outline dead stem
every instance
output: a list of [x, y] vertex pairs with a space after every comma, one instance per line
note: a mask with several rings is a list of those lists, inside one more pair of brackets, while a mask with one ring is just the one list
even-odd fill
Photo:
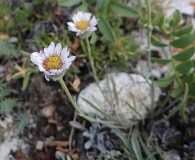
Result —
[[[74, 132], [74, 127], [72, 127], [71, 130], [69, 138], [69, 149], [71, 152], [72, 148], [72, 143]], [[73, 121], [76, 121], [77, 116], [76, 111], [74, 114]]]

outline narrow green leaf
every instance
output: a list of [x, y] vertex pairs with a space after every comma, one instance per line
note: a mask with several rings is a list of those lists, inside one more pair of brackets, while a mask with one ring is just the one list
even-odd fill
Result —
[[29, 121], [29, 115], [27, 112], [26, 114], [20, 115], [20, 117], [17, 123], [16, 122], [16, 126], [17, 130], [22, 131], [24, 130], [27, 125]]
[[73, 127], [77, 129], [86, 130], [86, 128], [80, 123], [76, 121], [69, 121], [69, 124]]
[[110, 2], [110, 0], [100, 0], [96, 1], [96, 9], [97, 11], [101, 11], [105, 10]]
[[151, 43], [155, 46], [160, 47], [164, 47], [168, 45], [164, 43], [157, 39], [156, 37], [152, 36], [151, 37]]
[[195, 38], [194, 34], [189, 34], [191, 35], [186, 35], [182, 37], [172, 41], [170, 44], [174, 47], [177, 48], [183, 48], [188, 46], [193, 43], [193, 42]]
[[188, 97], [189, 89], [189, 88], [188, 84], [185, 84], [185, 90], [184, 95], [181, 102], [178, 106], [177, 108], [179, 109], [179, 113], [182, 119], [185, 119], [185, 114], [186, 108], [185, 110]]
[[12, 89], [8, 88], [4, 88], [0, 90], [0, 100], [4, 99], [4, 98], [9, 95], [14, 91]]
[[81, 0], [59, 0], [58, 4], [61, 6], [66, 7], [71, 7], [81, 2]]
[[[147, 146], [147, 145], [148, 144], [143, 141], [141, 136], [139, 136], [138, 139], [144, 151], [145, 154], [146, 152], [147, 158], [146, 160], [156, 160], [156, 158], [154, 156], [155, 152], [151, 151]], [[144, 137], [148, 139], [145, 140], [148, 142], [149, 137]]]
[[163, 32], [167, 33], [166, 29], [165, 28], [165, 16], [163, 14], [158, 20], [156, 24]]
[[153, 61], [159, 64], [162, 64], [163, 65], [168, 63], [172, 61], [170, 59], [166, 59], [156, 58], [152, 58]]
[[190, 26], [186, 26], [182, 28], [171, 33], [173, 36], [179, 37], [183, 36], [187, 34], [190, 34], [193, 29], [193, 25], [188, 25]]
[[171, 91], [171, 96], [174, 98], [178, 96], [182, 91], [182, 89], [179, 85], [179, 87], [177, 87]]
[[137, 11], [132, 7], [129, 6], [123, 3], [115, 1], [111, 1], [110, 6], [110, 7], [113, 11], [118, 13], [120, 16], [129, 17], [137, 17], [138, 15]]
[[194, 63], [192, 60], [188, 60], [190, 61], [187, 61], [183, 63], [178, 65], [176, 68], [177, 71], [182, 74], [187, 74], [193, 66], [193, 62]]
[[127, 138], [122, 131], [116, 128], [112, 128], [111, 132], [115, 133], [122, 141], [128, 150], [132, 153], [133, 151], [132, 147], [129, 141], [129, 139], [127, 139]]
[[170, 26], [174, 28], [177, 28], [179, 25], [182, 19], [182, 18], [181, 14], [179, 10], [176, 10], [173, 14], [172, 20], [170, 22]]
[[79, 7], [75, 9], [73, 13], [71, 14], [72, 16], [78, 12], [79, 11], [87, 12], [88, 10], [87, 6], [88, 8], [88, 4], [86, 3], [82, 3]]
[[115, 42], [115, 36], [113, 31], [108, 21], [102, 17], [100, 17], [98, 23], [98, 27], [102, 34], [103, 34], [104, 38], [110, 41], [114, 44]]
[[195, 86], [191, 87], [189, 89], [189, 95], [193, 97], [194, 99], [195, 97]]
[[131, 142], [134, 152], [136, 156], [137, 160], [143, 160], [141, 149], [141, 148], [138, 141], [137, 137], [139, 134], [138, 135], [137, 130], [133, 130], [132, 137], [131, 138]]
[[24, 78], [23, 80], [22, 87], [22, 91], [25, 91], [29, 83], [30, 77], [30, 73], [28, 72]]
[[175, 78], [175, 75], [170, 76], [165, 78], [163, 78], [155, 82], [158, 86], [162, 87], [166, 87], [170, 84], [172, 83]]
[[0, 113], [3, 114], [7, 114], [11, 112], [15, 106], [16, 102], [15, 100], [11, 99], [5, 99], [1, 101], [0, 104]]
[[194, 55], [195, 49], [194, 47], [192, 47], [188, 49], [172, 57], [174, 59], [178, 61], [184, 61], [188, 60]]

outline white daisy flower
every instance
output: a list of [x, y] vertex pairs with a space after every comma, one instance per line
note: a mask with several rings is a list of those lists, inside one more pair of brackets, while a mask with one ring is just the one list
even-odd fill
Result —
[[33, 52], [30, 57], [31, 61], [38, 66], [40, 71], [45, 73], [44, 74], [46, 79], [47, 80], [49, 81], [50, 79], [57, 80], [57, 79], [59, 76], [63, 76], [68, 68], [69, 68], [73, 60], [75, 60], [76, 57], [75, 56], [71, 56], [68, 58], [70, 51], [69, 51], [67, 46], [62, 49], [62, 47], [60, 43], [58, 43], [55, 47], [55, 45], [52, 41], [48, 48], [44, 48], [44, 51], [37, 52]]
[[67, 22], [68, 26], [68, 29], [71, 31], [76, 32], [76, 35], [79, 36], [85, 34], [85, 33], [90, 35], [92, 31], [93, 32], [98, 28], [94, 27], [97, 25], [98, 19], [94, 18], [96, 17], [94, 15], [91, 19], [91, 13], [84, 12], [80, 11], [78, 11], [76, 15], [75, 13], [72, 18], [73, 22]]

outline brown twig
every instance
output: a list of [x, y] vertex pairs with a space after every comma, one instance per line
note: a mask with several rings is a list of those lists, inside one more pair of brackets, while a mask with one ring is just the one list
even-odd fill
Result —
[[[72, 143], [74, 132], [74, 127], [72, 127], [71, 130], [69, 138], [69, 150], [72, 150]], [[76, 121], [77, 115], [78, 114], [74, 113], [73, 121]]]

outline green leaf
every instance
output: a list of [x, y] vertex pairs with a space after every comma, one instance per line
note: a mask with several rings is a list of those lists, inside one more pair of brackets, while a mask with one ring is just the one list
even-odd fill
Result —
[[76, 121], [69, 121], [69, 124], [73, 127], [77, 129], [84, 130], [86, 130], [86, 128], [80, 123]]
[[159, 64], [163, 64], [163, 65], [168, 63], [172, 60], [169, 59], [165, 59], [157, 58], [152, 58], [153, 61]]
[[191, 87], [189, 89], [189, 95], [195, 98], [195, 86]]
[[115, 1], [111, 1], [110, 6], [110, 7], [113, 11], [118, 13], [120, 16], [129, 17], [137, 17], [138, 15], [137, 11], [132, 7], [129, 6], [123, 3]]
[[195, 78], [193, 74], [189, 74], [187, 75], [182, 78], [182, 82], [185, 83], [186, 83], [190, 84], [194, 82], [194, 78]]
[[105, 10], [110, 2], [110, 0], [100, 0], [96, 1], [96, 9], [97, 11], [101, 11]]
[[185, 116], [185, 114], [187, 101], [188, 99], [189, 88], [188, 84], [185, 84], [185, 90], [184, 95], [181, 102], [178, 106], [177, 108], [179, 109], [179, 113], [182, 119], [185, 119], [186, 114]]
[[157, 39], [156, 37], [152, 36], [151, 37], [151, 43], [155, 46], [160, 47], [164, 47], [168, 45], [164, 43]]
[[78, 8], [77, 7], [71, 15], [72, 15], [72, 16], [78, 12], [79, 11], [87, 12], [88, 10], [88, 4], [86, 3], [81, 4]]
[[136, 156], [137, 160], [143, 160], [142, 151], [141, 153], [141, 148], [138, 141], [137, 136], [139, 136], [138, 132], [137, 134], [138, 131], [137, 130], [133, 130], [132, 137], [131, 138], [131, 142], [134, 152]]
[[132, 154], [133, 150], [131, 143], [130, 144], [128, 137], [127, 139], [127, 135], [126, 137], [123, 132], [119, 129], [115, 128], [113, 128], [112, 127], [111, 132], [117, 135], [121, 140], [124, 144], [127, 149], [128, 149]]
[[20, 115], [20, 117], [17, 123], [16, 122], [16, 126], [17, 130], [22, 131], [24, 130], [27, 125], [29, 121], [29, 114], [25, 113], [27, 114]]
[[59, 0], [59, 2], [58, 2], [60, 6], [67, 7], [71, 7], [81, 2], [81, 0]]
[[15, 102], [16, 103], [13, 99], [5, 99], [1, 101], [0, 104], [0, 113], [3, 114], [7, 114], [11, 112], [15, 106]]
[[108, 21], [102, 17], [100, 17], [98, 23], [98, 27], [100, 31], [103, 35], [106, 40], [107, 38], [107, 40], [112, 42], [114, 45], [115, 41], [115, 36], [113, 31]]
[[182, 88], [179, 86], [171, 91], [171, 96], [174, 98], [178, 96], [182, 91]]
[[170, 76], [165, 78], [163, 78], [155, 82], [158, 86], [162, 87], [166, 87], [170, 84], [172, 83], [175, 78], [175, 75]]
[[195, 39], [195, 35], [194, 34], [192, 35], [191, 33], [190, 35], [186, 35], [182, 37], [172, 41], [170, 44], [174, 47], [177, 48], [183, 48], [188, 46], [193, 43], [194, 39]]
[[0, 90], [0, 100], [4, 99], [4, 98], [9, 95], [14, 91], [12, 89], [8, 88], [2, 88], [4, 89]]
[[193, 25], [188, 25], [190, 26], [186, 26], [182, 28], [171, 33], [173, 36], [179, 37], [183, 36], [187, 34], [190, 34], [193, 29]]
[[178, 55], [173, 56], [172, 58], [178, 61], [184, 61], [188, 60], [194, 55], [195, 49], [194, 47], [192, 47], [182, 52], [177, 54]]
[[195, 63], [191, 60], [187, 61], [183, 63], [178, 65], [176, 68], [177, 71], [182, 74], [187, 74], [194, 65], [192, 64]]
[[181, 14], [179, 10], [176, 10], [173, 14], [172, 20], [170, 22], [170, 26], [173, 28], [177, 28], [179, 25], [182, 19], [182, 18]]
[[161, 16], [158, 20], [156, 24], [163, 32], [167, 33], [166, 29], [165, 28], [165, 16], [163, 16], [165, 15]]
[[[138, 136], [138, 139], [140, 143], [142, 148], [143, 148], [144, 153], [147, 155], [147, 159], [145, 160], [156, 160], [156, 157], [155, 159], [154, 154], [152, 150], [151, 151], [149, 147], [148, 149], [147, 143], [146, 143], [143, 141], [141, 136]], [[147, 139], [150, 137], [145, 137], [146, 140], [144, 141], [149, 141]]]

